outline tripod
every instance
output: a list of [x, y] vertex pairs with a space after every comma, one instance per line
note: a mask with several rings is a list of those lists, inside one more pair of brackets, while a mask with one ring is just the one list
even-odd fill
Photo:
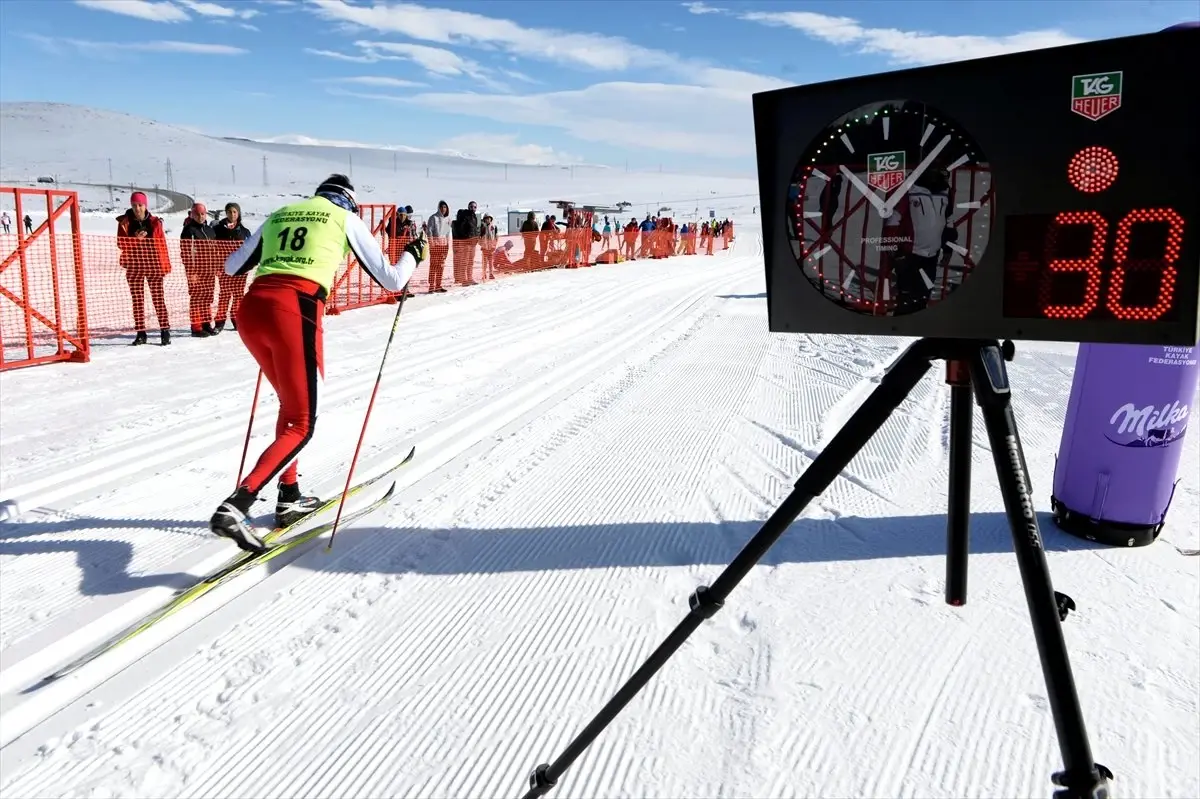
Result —
[[783, 503], [710, 586], [701, 586], [689, 598], [689, 613], [569, 745], [555, 762], [538, 765], [529, 777], [528, 799], [543, 796], [701, 624], [721, 609], [726, 598], [814, 498], [823, 492], [881, 427], [927, 372], [934, 360], [946, 361], [951, 400], [946, 601], [955, 606], [965, 605], [968, 550], [972, 418], [971, 391], [982, 410], [1024, 589], [1065, 769], [1052, 775], [1052, 781], [1064, 789], [1053, 792], [1054, 799], [1107, 799], [1111, 771], [1093, 760], [1061, 627], [1074, 602], [1053, 590], [1031, 495], [1031, 487], [1010, 401], [1011, 391], [1005, 364], [1015, 354], [1012, 342], [928, 338], [913, 343], [882, 378], [880, 383], [824, 450], [803, 473]]

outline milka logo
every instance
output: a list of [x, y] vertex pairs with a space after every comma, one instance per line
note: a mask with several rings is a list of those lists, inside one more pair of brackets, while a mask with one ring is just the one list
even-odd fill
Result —
[[1189, 410], [1188, 406], [1175, 401], [1160, 408], [1150, 405], [1139, 408], [1132, 403], [1127, 403], [1119, 408], [1111, 417], [1109, 424], [1116, 428], [1115, 434], [1124, 440], [1119, 440], [1111, 435], [1107, 436], [1111, 442], [1130, 447], [1150, 447], [1165, 446], [1183, 437]]

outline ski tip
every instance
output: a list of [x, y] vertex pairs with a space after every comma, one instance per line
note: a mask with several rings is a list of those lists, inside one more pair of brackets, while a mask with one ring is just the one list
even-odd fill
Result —
[[412, 446], [404, 459], [401, 463], [406, 463], [410, 461], [415, 457], [416, 447]]
[[38, 681], [20, 691], [21, 694], [26, 695], [34, 693], [58, 681], [69, 672], [60, 672], [62, 671], [45, 676]]

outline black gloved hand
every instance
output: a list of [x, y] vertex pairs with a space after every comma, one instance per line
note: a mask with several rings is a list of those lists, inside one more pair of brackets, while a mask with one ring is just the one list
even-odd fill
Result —
[[405, 246], [405, 252], [412, 254], [418, 264], [427, 259], [428, 251], [428, 243], [425, 234], [423, 230], [420, 235]]

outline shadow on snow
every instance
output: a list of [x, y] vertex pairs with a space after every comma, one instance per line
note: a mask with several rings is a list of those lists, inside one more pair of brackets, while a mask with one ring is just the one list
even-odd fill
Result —
[[[642, 567], [725, 566], [761, 527], [762, 521], [731, 521], [722, 523], [615, 523], [560, 527], [491, 529], [459, 528], [349, 527], [339, 531], [332, 558], [322, 551], [318, 558], [281, 558], [271, 565], [274, 572], [292, 563], [297, 567], [348, 572], [438, 575]], [[797, 520], [758, 563], [764, 565], [944, 556], [946, 543], [946, 516], [917, 516]], [[134, 549], [128, 542], [116, 540], [53, 539], [35, 540], [0, 540], [0, 557], [75, 551], [80, 572], [80, 593], [91, 596], [118, 594], [152, 586], [182, 587], [195, 580], [187, 574], [129, 574]], [[1012, 538], [1003, 513], [977, 513], [972, 516], [970, 548], [971, 554], [1013, 554]], [[1073, 537], [1056, 529], [1048, 515], [1038, 515], [1048, 552], [1104, 548]], [[87, 527], [161, 526], [127, 520], [87, 520]], [[303, 551], [324, 550], [327, 538], [304, 545]], [[40, 533], [52, 532], [57, 523], [28, 525]]]
[[[444, 575], [587, 569], [727, 565], [761, 528], [762, 521], [733, 521], [722, 523], [628, 523], [536, 528], [497, 529], [349, 528], [339, 531], [332, 558], [324, 554], [312, 564], [323, 570]], [[762, 565], [945, 556], [947, 517], [930, 515], [874, 518], [798, 519], [758, 563]], [[972, 554], [1013, 554], [1013, 542], [1003, 513], [973, 514], [969, 547]], [[1048, 514], [1038, 515], [1047, 552], [1105, 548], [1058, 531]]]

